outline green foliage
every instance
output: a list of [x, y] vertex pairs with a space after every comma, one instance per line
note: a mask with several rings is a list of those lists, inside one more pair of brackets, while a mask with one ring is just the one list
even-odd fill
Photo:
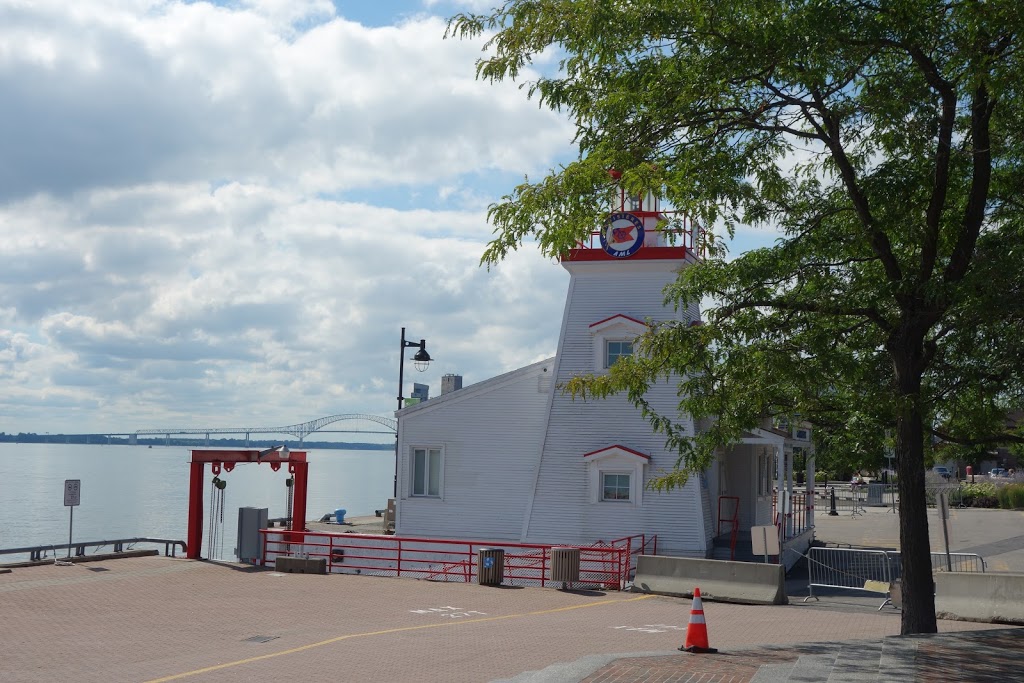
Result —
[[967, 484], [962, 485], [961, 489], [965, 497], [966, 496], [978, 497], [981, 496], [994, 496], [996, 493], [996, 486], [990, 482], [979, 482], [981, 483]]
[[996, 497], [999, 503], [999, 507], [1006, 509], [1024, 509], [1024, 484], [1007, 484], [996, 489]]
[[973, 484], [966, 483], [950, 493], [950, 504], [971, 507], [994, 508], [999, 506], [999, 502], [996, 496], [997, 487], [989, 482], [981, 482]]
[[[614, 189], [606, 170], [616, 168], [630, 194], [652, 191], [703, 225], [730, 233], [740, 224], [771, 226], [781, 234], [776, 244], [728, 260], [710, 231], [703, 233], [703, 260], [684, 269], [665, 295], [677, 307], [712, 301], [704, 325], [691, 327], [678, 320], [656, 321], [635, 346], [639, 353], [604, 376], [575, 378], [565, 390], [589, 398], [624, 392], [679, 454], [676, 469], [656, 483], [661, 490], [677, 486], [768, 415], [811, 421], [831, 467], [883, 454], [888, 433], [899, 470], [905, 579], [903, 632], [935, 631], [924, 509], [924, 468], [934, 441], [980, 447], [1023, 439], [1007, 430], [1005, 415], [1024, 401], [1024, 242], [1024, 49], [1024, 10], [1018, 0], [832, 0], [828, 2], [724, 0], [637, 0], [627, 3], [586, 0], [510, 0], [490, 15], [457, 15], [448, 26], [450, 36], [489, 35], [488, 52], [476, 65], [480, 79], [517, 79], [546, 50], [560, 61], [525, 86], [542, 105], [565, 112], [576, 125], [579, 158], [537, 181], [526, 180], [488, 211], [496, 233], [482, 260], [494, 264], [528, 239], [554, 257], [563, 254], [600, 223]], [[679, 385], [678, 414], [661, 414], [643, 398], [651, 383], [668, 380]], [[680, 413], [707, 422], [694, 440], [676, 425]]]
[[[598, 224], [614, 190], [607, 168], [622, 169], [621, 184], [631, 192], [654, 191], [705, 225], [764, 224], [782, 231], [777, 245], [728, 260], [715, 248], [665, 293], [672, 304], [715, 301], [704, 326], [693, 328], [672, 321], [657, 323], [640, 346], [646, 356], [604, 377], [573, 380], [567, 390], [590, 397], [625, 391], [679, 452], [681, 470], [702, 470], [712, 453], [769, 414], [798, 415], [815, 423], [826, 456], [842, 467], [880, 459], [885, 433], [893, 433], [901, 418], [933, 426], [948, 443], [994, 443], [1005, 439], [1003, 419], [1008, 409], [1024, 403], [1021, 375], [1024, 346], [1016, 332], [1024, 323], [1024, 244], [1019, 190], [1024, 184], [1021, 11], [1017, 2], [955, 3], [920, 0], [886, 3], [839, 0], [830, 3], [722, 1], [598, 3], [582, 0], [512, 0], [490, 15], [458, 15], [449, 23], [449, 36], [489, 35], [488, 53], [477, 65], [479, 78], [492, 81], [522, 77], [538, 54], [554, 48], [559, 68], [524, 84], [540, 104], [569, 113], [577, 127], [579, 158], [536, 182], [526, 181], [489, 210], [496, 233], [482, 260], [494, 264], [526, 240], [537, 240], [545, 254], [560, 256]], [[648, 384], [666, 377], [680, 379], [680, 413], [717, 419], [695, 443], [672, 428], [674, 415], [658, 415], [641, 399]], [[908, 445], [895, 435], [923, 463], [924, 440]], [[667, 488], [686, 478], [669, 474]]]

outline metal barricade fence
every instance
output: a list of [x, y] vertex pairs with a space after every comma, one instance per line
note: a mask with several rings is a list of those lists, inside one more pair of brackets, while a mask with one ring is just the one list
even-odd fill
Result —
[[[948, 571], [950, 566], [954, 572], [984, 573], [986, 569], [986, 564], [983, 558], [979, 555], [971, 553], [949, 553], [949, 560], [947, 565], [947, 555], [943, 552], [932, 552], [931, 557], [931, 564], [933, 571]], [[888, 551], [892, 580], [895, 581], [901, 577], [901, 554], [896, 551]]]
[[812, 547], [807, 552], [809, 583], [809, 596], [803, 600], [818, 599], [814, 594], [814, 587], [833, 588], [888, 594], [888, 587], [892, 580], [890, 560], [887, 551], [838, 548]]
[[[819, 599], [814, 593], [814, 588], [834, 588], [884, 594], [886, 598], [879, 608], [889, 604], [890, 586], [902, 577], [901, 554], [896, 551], [849, 549], [843, 548], [811, 547], [805, 556], [808, 562], [809, 594], [804, 602], [812, 598]], [[980, 555], [969, 553], [950, 553], [947, 560], [947, 553], [931, 553], [932, 571], [946, 571], [948, 566], [952, 566], [953, 571], [964, 572], [985, 572], [986, 567], [984, 559]]]

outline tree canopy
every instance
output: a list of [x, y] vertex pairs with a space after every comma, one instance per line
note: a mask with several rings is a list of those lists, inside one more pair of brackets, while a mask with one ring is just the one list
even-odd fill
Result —
[[[887, 435], [894, 443], [899, 481], [904, 602], [903, 633], [936, 630], [924, 487], [925, 455], [936, 440], [967, 446], [1024, 441], [1004, 420], [1009, 411], [1024, 405], [1024, 200], [1024, 65], [1021, 54], [1022, 8], [1018, 0], [511, 0], [487, 15], [456, 15], [449, 24], [449, 35], [490, 37], [477, 68], [484, 80], [521, 79], [540, 54], [554, 54], [558, 65], [523, 83], [530, 97], [569, 115], [576, 126], [579, 158], [539, 179], [526, 181], [489, 209], [496, 233], [482, 260], [494, 264], [526, 240], [536, 240], [547, 254], [560, 255], [599, 224], [614, 188], [607, 169], [621, 170], [620, 183], [631, 193], [653, 192], [703, 225], [730, 232], [740, 224], [769, 226], [781, 235], [774, 246], [728, 258], [720, 238], [706, 232], [701, 262], [684, 269], [665, 295], [670, 303], [713, 302], [701, 327], [659, 322], [639, 343], [640, 353], [602, 377], [579, 378], [568, 389], [589, 397], [624, 391], [681, 454], [676, 468], [657, 483], [669, 489], [710, 464], [715, 449], [734, 441], [765, 415], [800, 416], [837, 444], [879, 450]], [[675, 415], [656, 414], [643, 401], [647, 386], [666, 377], [679, 382], [679, 412], [713, 420], [693, 441], [675, 430]]]

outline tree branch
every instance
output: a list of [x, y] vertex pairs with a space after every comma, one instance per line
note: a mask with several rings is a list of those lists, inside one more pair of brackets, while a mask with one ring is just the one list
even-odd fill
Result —
[[[846, 153], [841, 140], [839, 124], [834, 114], [829, 113], [824, 101], [819, 94], [813, 93], [817, 109], [822, 112], [823, 121], [827, 131], [827, 135], [824, 141], [832, 153], [832, 157], [839, 171], [848, 195], [852, 202], [862, 225], [868, 235], [871, 246], [878, 257], [890, 281], [898, 282], [903, 279], [902, 271], [894, 255], [887, 235], [877, 227], [867, 200], [858, 184], [856, 172]], [[813, 125], [818, 124], [811, 119]]]
[[935, 64], [917, 45], [910, 45], [907, 50], [914, 62], [918, 65], [932, 89], [938, 93], [942, 103], [935, 157], [935, 168], [932, 192], [926, 214], [926, 229], [923, 237], [921, 255], [921, 282], [930, 279], [936, 262], [941, 219], [948, 192], [952, 137], [956, 116], [956, 93], [951, 84], [941, 77]]

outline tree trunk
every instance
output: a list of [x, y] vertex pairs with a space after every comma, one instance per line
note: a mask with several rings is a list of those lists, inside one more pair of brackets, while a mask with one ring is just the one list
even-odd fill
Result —
[[913, 359], [906, 357], [896, 360], [896, 371], [902, 405], [897, 417], [895, 451], [898, 477], [902, 600], [901, 634], [936, 633], [937, 629], [927, 512], [927, 503], [925, 485], [923, 417], [919, 402], [922, 373]]

